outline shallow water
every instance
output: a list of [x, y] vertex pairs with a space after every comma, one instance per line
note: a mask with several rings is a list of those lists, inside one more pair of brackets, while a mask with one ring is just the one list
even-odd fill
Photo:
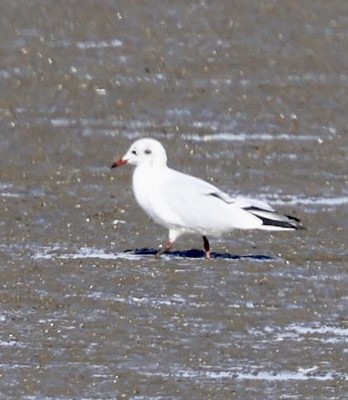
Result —
[[[3, 1], [0, 20], [1, 84], [0, 118], [1, 286], [0, 322], [0, 398], [9, 399], [230, 399], [347, 399], [348, 285], [347, 260], [348, 150], [347, 115], [348, 59], [347, 5], [343, 1], [291, 2], [261, 1], [204, 3], [107, 1], [60, 4], [32, 1]], [[202, 258], [200, 237], [180, 238], [173, 253], [156, 260], [153, 256], [156, 246], [164, 240], [168, 232], [152, 223], [135, 204], [131, 190], [131, 168], [109, 171], [115, 156], [122, 156], [133, 140], [146, 135], [159, 139], [166, 146], [171, 166], [207, 179], [228, 192], [264, 199], [282, 211], [299, 217], [309, 229], [293, 233], [239, 232], [211, 241], [215, 257], [211, 261]]]

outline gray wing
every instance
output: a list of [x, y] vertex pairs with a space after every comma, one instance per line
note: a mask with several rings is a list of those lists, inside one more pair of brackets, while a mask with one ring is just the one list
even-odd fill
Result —
[[177, 227], [191, 231], [215, 233], [231, 230], [233, 228], [254, 228], [261, 224], [260, 220], [254, 215], [243, 209], [242, 205], [246, 206], [250, 204], [240, 200], [234, 199], [226, 193], [220, 190], [213, 185], [200, 179], [173, 170], [169, 170], [157, 185], [158, 197], [161, 201], [156, 204], [157, 221], [163, 221], [162, 225]]
[[277, 213], [270, 205], [262, 201], [239, 196], [233, 197], [207, 182], [195, 177], [180, 173], [174, 170], [170, 170], [170, 173], [166, 175], [165, 181], [161, 182], [159, 189], [167, 207], [166, 216], [171, 215], [173, 223], [179, 226], [196, 227], [205, 227], [214, 230], [214, 226], [218, 225], [223, 230], [228, 230], [228, 227], [271, 229], [277, 230], [298, 229], [302, 228], [297, 218]]

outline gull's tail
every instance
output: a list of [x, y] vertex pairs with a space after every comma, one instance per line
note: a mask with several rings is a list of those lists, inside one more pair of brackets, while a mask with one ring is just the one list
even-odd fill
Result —
[[261, 220], [263, 224], [258, 228], [264, 230], [272, 230], [276, 231], [285, 230], [302, 230], [306, 229], [301, 223], [301, 222], [298, 218], [288, 215], [283, 215], [276, 212], [272, 210], [267, 210], [253, 206], [251, 206], [243, 209], [247, 211]]

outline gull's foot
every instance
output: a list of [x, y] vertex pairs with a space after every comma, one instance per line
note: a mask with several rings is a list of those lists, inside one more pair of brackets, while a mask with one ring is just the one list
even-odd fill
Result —
[[173, 242], [169, 242], [169, 240], [165, 245], [161, 247], [157, 253], [156, 252], [155, 257], [159, 259], [161, 256], [163, 254], [171, 250], [173, 246]]

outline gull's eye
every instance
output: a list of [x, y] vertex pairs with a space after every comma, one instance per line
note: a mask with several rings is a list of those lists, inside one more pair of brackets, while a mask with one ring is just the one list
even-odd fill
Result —
[[137, 155], [136, 151], [134, 150], [132, 150], [131, 153], [135, 155]]
[[143, 152], [146, 152], [144, 153], [148, 155], [152, 153], [150, 149], [147, 149]]

